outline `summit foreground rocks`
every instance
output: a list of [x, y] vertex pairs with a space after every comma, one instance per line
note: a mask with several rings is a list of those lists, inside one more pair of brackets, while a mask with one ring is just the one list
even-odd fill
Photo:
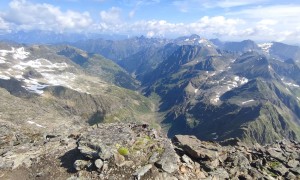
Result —
[[112, 123], [110, 124], [103, 124], [74, 131], [70, 131], [70, 134], [61, 134], [57, 131], [54, 138], [47, 140], [43, 140], [43, 144], [38, 142], [21, 144], [11, 143], [11, 147], [6, 146], [6, 148], [0, 156], [0, 179], [47, 179], [144, 179], [167, 180], [212, 179], [300, 179], [300, 143], [292, 141], [283, 140], [271, 145], [261, 146], [257, 144], [253, 145], [247, 145], [241, 142], [237, 139], [232, 139], [218, 143], [202, 141], [193, 136], [183, 135], [176, 135], [171, 141], [160, 134], [157, 130], [150, 128], [147, 124], [123, 123]]

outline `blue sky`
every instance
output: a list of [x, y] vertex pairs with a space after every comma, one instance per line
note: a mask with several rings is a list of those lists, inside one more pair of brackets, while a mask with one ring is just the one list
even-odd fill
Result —
[[300, 2], [295, 0], [189, 0], [82, 0], [1, 0], [0, 5], [0, 33], [22, 30], [48, 30], [62, 33], [67, 32], [89, 33], [118, 34], [134, 36], [145, 35], [149, 37], [173, 37], [192, 34], [196, 34], [208, 38], [219, 38], [225, 40], [233, 40], [252, 39], [258, 41], [282, 41], [295, 43], [299, 43], [300, 39]]

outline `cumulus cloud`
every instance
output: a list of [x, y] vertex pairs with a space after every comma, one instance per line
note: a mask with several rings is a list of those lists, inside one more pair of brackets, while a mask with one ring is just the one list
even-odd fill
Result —
[[101, 20], [106, 23], [111, 24], [116, 24], [121, 22], [121, 14], [122, 10], [121, 9], [116, 7], [112, 7], [112, 8], [106, 11], [101, 11], [100, 14]]
[[67, 11], [63, 11], [58, 7], [48, 4], [34, 4], [29, 2], [25, 0], [14, 0], [10, 2], [8, 11], [3, 13], [2, 18], [7, 21], [15, 25], [20, 29], [40, 29], [44, 30], [65, 31], [70, 31], [68, 30], [76, 31], [80, 31], [91, 25], [92, 21], [89, 13], [85, 12], [81, 13], [69, 10]]
[[[174, 0], [172, 4], [181, 7], [181, 11], [187, 12], [185, 15], [189, 16], [189, 11], [192, 5], [196, 8], [227, 8], [245, 6], [242, 8], [234, 8], [230, 10], [225, 10], [222, 15], [206, 16], [199, 16], [198, 20], [191, 22], [179, 22], [175, 23], [167, 20], [158, 19], [133, 21], [133, 19], [128, 19], [135, 16], [141, 6], [148, 5], [154, 5], [161, 2], [158, 0], [139, 0], [135, 1], [131, 0], [124, 0], [120, 1], [121, 4], [127, 2], [130, 4], [122, 9], [115, 7], [100, 11], [95, 21], [88, 12], [81, 12], [69, 10], [62, 10], [57, 6], [45, 3], [32, 3], [27, 0], [12, 0], [7, 10], [0, 13], [0, 33], [7, 32], [11, 29], [16, 30], [29, 30], [33, 29], [48, 30], [63, 32], [67, 31], [76, 32], [117, 33], [129, 35], [146, 35], [149, 37], [161, 36], [168, 37], [174, 37], [183, 35], [196, 34], [209, 38], [213, 38], [217, 37], [226, 40], [234, 40], [251, 39], [259, 41], [284, 41], [295, 42], [300, 41], [300, 25], [299, 21], [300, 17], [300, 5], [291, 4], [285, 5], [249, 6], [260, 2], [264, 2], [268, 0], [183, 0]], [[91, 0], [95, 2], [100, 0]]]
[[171, 23], [167, 21], [163, 20], [158, 20], [140, 21], [130, 24], [123, 24], [121, 28], [124, 33], [139, 34], [145, 34], [149, 37], [157, 36], [161, 37], [194, 34], [194, 33], [209, 37], [214, 36], [231, 35], [233, 36], [238, 34], [237, 26], [246, 23], [242, 20], [238, 19], [229, 19], [222, 16], [218, 16], [212, 17], [205, 16], [195, 22], [191, 23]]
[[226, 13], [226, 16], [233, 17], [237, 16], [247, 21], [247, 29], [252, 31], [251, 36], [244, 35], [252, 39], [257, 40], [281, 41], [294, 42], [300, 40], [299, 35], [299, 31], [296, 27], [300, 26], [299, 20], [300, 18], [300, 5], [295, 5], [292, 4], [288, 5], [278, 5], [262, 6], [246, 8], [241, 10]]

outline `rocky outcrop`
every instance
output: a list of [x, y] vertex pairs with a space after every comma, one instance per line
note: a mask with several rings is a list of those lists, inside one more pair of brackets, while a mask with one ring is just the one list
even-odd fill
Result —
[[[299, 169], [300, 151], [299, 153], [300, 143], [286, 140], [280, 141], [271, 145], [261, 146], [257, 144], [251, 147], [237, 140], [232, 140], [220, 143], [220, 144], [212, 142], [206, 142], [198, 140], [195, 136], [176, 135], [173, 140], [174, 144], [184, 153], [182, 159], [187, 155], [192, 157], [193, 161], [200, 163], [200, 171], [204, 174], [206, 178], [219, 179], [295, 179], [300, 178], [299, 173], [296, 169]], [[219, 145], [223, 143], [223, 146]]]
[[[150, 128], [147, 124], [123, 123], [111, 123], [80, 129], [75, 129], [67, 134], [59, 134], [60, 131], [53, 132], [50, 139], [44, 138], [44, 143], [36, 143], [28, 152], [23, 153], [25, 147], [29, 147], [23, 144], [14, 146], [14, 150], [5, 152], [0, 155], [0, 175], [5, 178], [11, 178], [6, 174], [12, 173], [12, 175], [20, 170], [29, 174], [27, 179], [123, 179], [144, 179], [167, 180], [220, 179], [300, 179], [300, 143], [292, 141], [284, 140], [270, 145], [262, 146], [257, 144], [253, 146], [249, 146], [241, 142], [237, 139], [231, 139], [220, 143], [201, 141], [194, 136], [182, 135], [176, 135], [171, 141], [154, 129]], [[17, 156], [16, 152], [23, 152]], [[11, 161], [14, 157], [20, 158]], [[22, 168], [26, 168], [25, 172]]]

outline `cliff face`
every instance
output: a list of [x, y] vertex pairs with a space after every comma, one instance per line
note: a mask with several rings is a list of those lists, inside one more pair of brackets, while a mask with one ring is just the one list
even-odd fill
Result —
[[295, 179], [300, 178], [300, 152], [300, 143], [292, 141], [284, 140], [271, 145], [262, 146], [256, 145], [250, 147], [236, 139], [232, 139], [218, 143], [200, 141], [195, 136], [177, 135], [171, 140], [167, 139], [156, 130], [151, 128], [146, 124], [125, 123], [112, 123], [82, 128], [79, 124], [72, 126], [62, 126], [56, 129], [50, 134], [31, 136], [11, 134], [6, 130], [11, 129], [10, 133], [16, 131], [12, 125], [0, 128], [1, 133], [0, 140], [0, 177], [4, 179], [88, 179], [94, 178], [99, 179], [214, 179]]

